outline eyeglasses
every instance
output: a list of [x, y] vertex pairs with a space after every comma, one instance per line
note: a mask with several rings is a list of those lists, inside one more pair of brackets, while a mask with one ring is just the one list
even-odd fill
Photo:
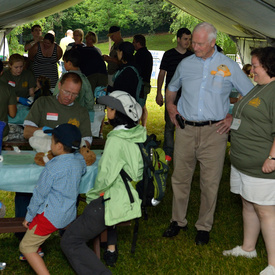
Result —
[[71, 96], [72, 98], [76, 98], [80, 95], [79, 94], [75, 94], [64, 90], [62, 88], [61, 90], [65, 96]]

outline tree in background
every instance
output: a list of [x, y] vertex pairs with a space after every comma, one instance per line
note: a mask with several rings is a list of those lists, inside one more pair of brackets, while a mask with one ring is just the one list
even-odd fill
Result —
[[[57, 44], [63, 38], [67, 29], [73, 29], [82, 28], [85, 34], [89, 31], [95, 31], [101, 41], [107, 40], [107, 35], [109, 27], [113, 25], [119, 25], [123, 31], [123, 36], [131, 36], [137, 33], [150, 34], [161, 32], [169, 32], [176, 33], [179, 28], [186, 27], [192, 31], [194, 27], [199, 21], [199, 20], [184, 12], [178, 8], [164, 1], [155, 0], [86, 0], [70, 8], [42, 19], [17, 27], [7, 36], [10, 43], [10, 54], [17, 53], [23, 53], [23, 46], [27, 40], [32, 39], [30, 29], [32, 25], [37, 24], [41, 25], [43, 34], [47, 33], [51, 29], [55, 30]], [[223, 48], [225, 53], [236, 53], [235, 45], [227, 35], [218, 32], [217, 44]]]
[[[183, 27], [187, 27], [191, 32], [197, 24], [201, 22], [200, 20], [192, 16], [178, 8], [174, 6], [172, 7], [173, 11], [171, 16], [173, 21], [170, 26], [170, 30], [171, 32], [176, 34], [177, 30]], [[228, 35], [218, 31], [217, 36], [216, 44], [220, 46], [223, 50], [225, 54], [232, 53], [230, 54], [234, 54], [237, 52], [235, 44]], [[171, 7], [164, 4], [164, 9], [171, 9]]]

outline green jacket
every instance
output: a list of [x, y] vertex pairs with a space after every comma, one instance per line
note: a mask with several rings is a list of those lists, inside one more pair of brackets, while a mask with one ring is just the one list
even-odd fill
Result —
[[143, 171], [143, 162], [139, 147], [135, 143], [145, 142], [147, 135], [145, 128], [138, 124], [136, 127], [129, 129], [125, 129], [124, 126], [119, 126], [109, 133], [102, 158], [100, 160], [98, 168], [98, 173], [94, 187], [86, 194], [88, 203], [92, 200], [97, 199], [104, 192], [105, 206], [105, 223], [107, 226], [111, 226], [121, 222], [133, 219], [141, 216], [141, 201], [138, 196], [137, 192], [131, 184], [129, 183], [135, 201], [131, 204], [123, 181], [120, 175], [120, 172], [122, 168], [126, 171], [133, 180], [137, 181], [142, 179]]

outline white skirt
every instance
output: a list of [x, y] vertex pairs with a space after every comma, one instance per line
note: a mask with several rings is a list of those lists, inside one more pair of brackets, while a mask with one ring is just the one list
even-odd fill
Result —
[[275, 179], [270, 179], [258, 178], [249, 176], [242, 173], [233, 166], [231, 165], [230, 185], [231, 187], [230, 192], [241, 195], [244, 199], [250, 202], [261, 205], [275, 205]]

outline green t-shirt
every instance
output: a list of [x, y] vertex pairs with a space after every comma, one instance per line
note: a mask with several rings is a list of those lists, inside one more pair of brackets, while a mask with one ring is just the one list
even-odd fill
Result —
[[7, 84], [0, 82], [0, 121], [2, 121], [6, 122], [6, 125], [3, 132], [3, 137], [7, 136], [9, 132], [8, 121], [8, 106], [11, 105], [15, 105], [17, 104], [17, 100], [15, 94], [12, 90]]
[[91, 125], [88, 112], [86, 108], [82, 107], [79, 103], [75, 102], [70, 106], [64, 105], [60, 103], [55, 96], [42, 96], [36, 100], [31, 109], [25, 120], [28, 120], [34, 123], [39, 127], [47, 126], [53, 128], [54, 128], [58, 125], [65, 123], [69, 123], [79, 127], [83, 138], [92, 136], [91, 131]]
[[275, 81], [265, 85], [257, 85], [244, 97], [236, 103], [233, 109], [233, 118], [240, 119], [241, 121], [239, 128], [236, 130], [231, 129], [231, 152], [230, 156], [232, 165], [243, 173], [253, 177], [262, 178], [275, 179], [275, 171], [267, 174], [262, 172], [262, 166], [264, 162], [268, 157], [275, 137]]
[[10, 86], [11, 86], [15, 93], [17, 97], [22, 97], [27, 98], [30, 96], [29, 93], [29, 89], [32, 88], [36, 87], [36, 80], [32, 72], [28, 70], [23, 70], [20, 76], [16, 76], [12, 75], [11, 71], [8, 69], [9, 70], [5, 70], [3, 74], [0, 78], [0, 80], [6, 83]]

